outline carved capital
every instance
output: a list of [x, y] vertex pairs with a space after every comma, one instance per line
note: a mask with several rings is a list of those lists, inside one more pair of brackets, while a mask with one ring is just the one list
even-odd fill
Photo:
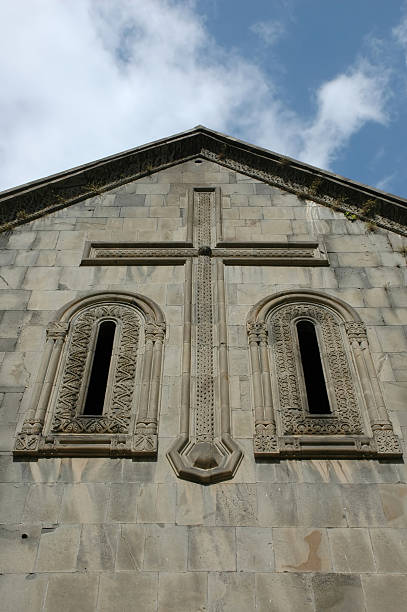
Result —
[[38, 453], [39, 446], [41, 438], [40, 434], [31, 434], [21, 432], [17, 437], [15, 442], [14, 451], [15, 454], [32, 454], [34, 455]]
[[144, 455], [156, 455], [158, 446], [157, 425], [155, 421], [137, 422], [136, 430], [133, 439], [133, 453]]
[[111, 440], [110, 447], [110, 455], [114, 457], [123, 455], [127, 456], [129, 454], [129, 450], [131, 446], [131, 437], [124, 435], [117, 435]]
[[263, 342], [267, 342], [267, 337], [268, 333], [267, 330], [267, 326], [265, 322], [247, 322], [247, 331], [249, 339], [249, 342], [256, 342], [258, 343]]
[[148, 322], [146, 325], [145, 336], [146, 341], [150, 341], [154, 342], [159, 341], [164, 342], [166, 328], [165, 323]]
[[23, 433], [30, 434], [40, 434], [42, 430], [42, 423], [38, 420], [32, 419], [34, 420], [26, 420], [23, 425], [22, 428], [21, 432]]
[[55, 339], [60, 338], [64, 338], [68, 331], [69, 327], [69, 323], [61, 322], [52, 322], [48, 325], [47, 330], [47, 338], [51, 338]]
[[349, 321], [344, 323], [345, 329], [349, 339], [352, 342], [357, 342], [361, 346], [367, 346], [367, 333], [365, 324], [363, 322]]
[[373, 437], [376, 445], [377, 455], [386, 457], [387, 456], [398, 457], [402, 456], [402, 450], [399, 438], [394, 433], [392, 425], [389, 421], [377, 421], [372, 425]]
[[274, 424], [267, 424], [261, 423], [256, 425], [254, 440], [254, 450], [255, 456], [262, 456], [279, 455], [279, 443]]

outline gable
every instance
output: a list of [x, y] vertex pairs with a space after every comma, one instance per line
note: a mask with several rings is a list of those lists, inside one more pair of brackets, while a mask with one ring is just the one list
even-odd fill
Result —
[[407, 205], [406, 200], [288, 158], [198, 126], [190, 131], [107, 158], [19, 187], [3, 192], [0, 196], [0, 219], [3, 231], [56, 210], [62, 209], [144, 177], [154, 178], [157, 172], [170, 172], [189, 160], [205, 160], [222, 167], [222, 172], [226, 174], [230, 171], [238, 172], [242, 176], [249, 177], [294, 194], [301, 198], [310, 200], [365, 220], [374, 219], [375, 225], [406, 235]]

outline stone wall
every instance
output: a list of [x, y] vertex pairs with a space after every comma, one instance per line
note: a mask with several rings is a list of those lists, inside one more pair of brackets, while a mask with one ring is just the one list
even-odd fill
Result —
[[[407, 373], [407, 312], [405, 240], [385, 230], [370, 232], [364, 222], [347, 220], [343, 214], [280, 191], [209, 162], [188, 162], [33, 221], [1, 236], [0, 307], [4, 311], [0, 323], [0, 422], [0, 594], [3, 610], [90, 611], [132, 610], [173, 612], [207, 610], [315, 611], [404, 610], [407, 594], [407, 471], [403, 462], [358, 460], [297, 460], [255, 463], [253, 456], [253, 415], [245, 320], [252, 305], [265, 296], [289, 289], [312, 288], [337, 296], [355, 308], [368, 327], [369, 342], [387, 406], [397, 434], [405, 437]], [[28, 462], [11, 460], [14, 437], [29, 405], [33, 381], [44, 345], [46, 325], [55, 318], [55, 311], [72, 299], [103, 290], [132, 291], [146, 295], [162, 307], [167, 321], [159, 434], [159, 455], [156, 461], [97, 458], [54, 458]], [[245, 455], [233, 481], [205, 486], [177, 479], [165, 455], [179, 428], [180, 389], [184, 267], [79, 267], [86, 241], [186, 240], [188, 188], [208, 185], [221, 187], [224, 240], [265, 241], [323, 240], [328, 252], [330, 267], [227, 266], [226, 279], [232, 431]]]

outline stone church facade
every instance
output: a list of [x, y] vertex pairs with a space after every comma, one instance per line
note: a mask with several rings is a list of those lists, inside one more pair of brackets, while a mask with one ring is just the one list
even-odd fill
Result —
[[3, 610], [180, 612], [241, 610], [326, 612], [403, 610], [407, 600], [407, 472], [403, 457], [407, 420], [405, 404], [407, 385], [406, 201], [198, 126], [190, 131], [14, 189], [0, 194], [0, 394], [0, 592]]

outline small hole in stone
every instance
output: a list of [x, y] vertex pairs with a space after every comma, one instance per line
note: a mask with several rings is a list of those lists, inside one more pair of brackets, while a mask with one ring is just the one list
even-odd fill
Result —
[[28, 538], [28, 534], [24, 533], [21, 535], [22, 540], [23, 539], [27, 539]]
[[196, 164], [200, 164], [204, 162], [203, 161], [202, 159], [196, 159], [195, 162]]

